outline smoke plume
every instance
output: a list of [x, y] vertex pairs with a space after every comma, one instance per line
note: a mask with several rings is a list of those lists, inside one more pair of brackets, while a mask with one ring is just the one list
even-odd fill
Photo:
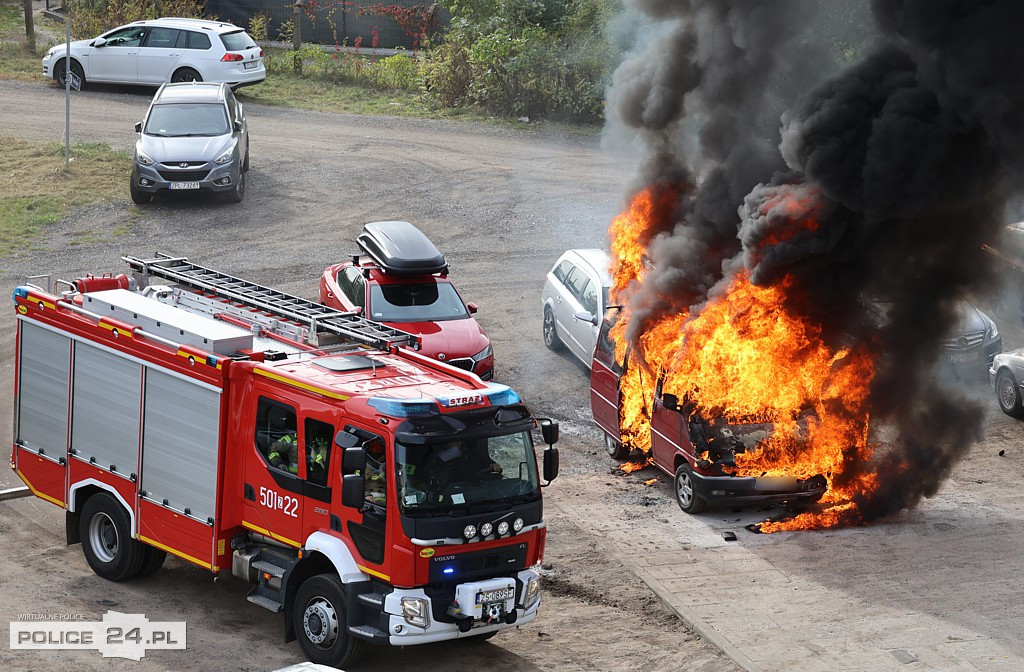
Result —
[[1014, 180], [1024, 167], [1024, 85], [1024, 47], [1017, 33], [1024, 22], [1024, 4], [1016, 0], [871, 0], [876, 43], [862, 60], [825, 80], [811, 64], [830, 65], [808, 38], [809, 5], [800, 1], [732, 3], [722, 1], [636, 0], [632, 4], [665, 27], [663, 37], [619, 69], [609, 96], [611, 133], [627, 129], [643, 141], [649, 156], [637, 185], [682, 185], [676, 209], [655, 227], [647, 248], [652, 266], [645, 280], [629, 291], [627, 338], [632, 344], [662, 316], [696, 310], [742, 268], [756, 285], [775, 285], [785, 278], [795, 280], [790, 309], [819, 323], [829, 339], [868, 342], [879, 354], [869, 397], [872, 422], [894, 428], [878, 464], [854, 466], [879, 474], [879, 488], [857, 505], [865, 519], [889, 514], [934, 494], [955, 464], [981, 436], [982, 410], [942, 383], [934, 372], [941, 340], [959, 325], [962, 301], [992, 284], [992, 265], [983, 258], [981, 243], [997, 239]]

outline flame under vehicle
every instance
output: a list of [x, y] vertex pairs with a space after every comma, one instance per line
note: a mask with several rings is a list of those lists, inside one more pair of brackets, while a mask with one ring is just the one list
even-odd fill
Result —
[[[827, 480], [820, 475], [804, 479], [781, 475], [742, 477], [729, 474], [737, 453], [756, 449], [757, 444], [772, 433], [771, 423], [727, 423], [719, 419], [704, 418], [689, 405], [664, 391], [658, 383], [648, 407], [650, 415], [649, 457], [654, 466], [673, 477], [675, 498], [681, 509], [688, 513], [700, 513], [710, 504], [736, 504], [782, 502], [815, 502], [823, 496], [827, 488]], [[621, 402], [620, 382], [624, 372], [630, 364], [628, 351], [622, 364], [615, 359], [615, 344], [609, 334], [615, 322], [606, 318], [599, 333], [591, 369], [591, 403], [594, 420], [603, 431], [608, 454], [615, 459], [625, 460], [632, 449], [622, 441], [620, 426]]]
[[168, 552], [217, 575], [229, 573], [252, 584], [247, 600], [283, 616], [285, 641], [296, 639], [311, 662], [336, 666], [351, 665], [367, 642], [403, 646], [467, 637], [484, 637], [536, 619], [540, 602], [539, 571], [547, 533], [532, 432], [539, 424], [545, 441], [543, 476], [549, 483], [558, 472], [557, 422], [534, 419], [514, 391], [416, 353], [416, 336], [167, 255], [147, 259], [124, 257], [133, 273], [82, 279], [16, 287], [17, 335], [12, 467], [35, 495], [66, 510], [67, 543], [79, 543], [95, 573], [115, 582], [158, 570]]
[[326, 267], [320, 282], [320, 302], [341, 310], [359, 312], [370, 319], [419, 336], [421, 353], [476, 374], [486, 381], [494, 376], [494, 357], [490, 341], [473, 316], [479, 308], [473, 302], [465, 303], [449, 278], [447, 261], [430, 240], [411, 223], [399, 221], [367, 223], [357, 238], [362, 254], [354, 254], [350, 260]]

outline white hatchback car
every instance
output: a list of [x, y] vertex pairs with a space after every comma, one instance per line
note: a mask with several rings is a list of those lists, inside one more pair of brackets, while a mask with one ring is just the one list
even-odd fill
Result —
[[542, 294], [543, 334], [545, 344], [549, 349], [557, 351], [564, 346], [589, 369], [602, 317], [608, 305], [608, 294], [612, 283], [609, 273], [610, 259], [608, 253], [598, 249], [577, 249], [566, 251], [558, 260], [548, 274]]
[[[228, 84], [231, 88], [258, 83], [266, 78], [262, 50], [242, 28], [231, 24], [197, 19], [175, 18], [162, 18], [153, 20], [140, 21], [113, 29], [92, 40], [72, 41], [70, 47], [71, 55], [70, 70], [83, 84], [87, 81], [158, 86], [168, 82], [208, 81]], [[42, 59], [43, 75], [64, 86], [66, 45], [62, 43], [51, 48]]]

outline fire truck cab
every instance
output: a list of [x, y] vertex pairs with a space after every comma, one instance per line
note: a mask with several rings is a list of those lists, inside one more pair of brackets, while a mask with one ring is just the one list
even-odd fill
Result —
[[[116, 582], [158, 570], [168, 552], [216, 574], [230, 573], [252, 584], [247, 600], [284, 616], [286, 642], [296, 638], [311, 662], [336, 666], [351, 665], [366, 643], [408, 645], [495, 633], [534, 620], [540, 605], [540, 573], [546, 532], [540, 488], [558, 473], [557, 422], [533, 417], [513, 390], [415, 353], [416, 337], [383, 325], [162, 254], [154, 259], [125, 258], [133, 273], [17, 287], [13, 296], [18, 319], [12, 467], [35, 495], [66, 510], [68, 544], [81, 542], [87, 561], [98, 575]], [[548, 445], [539, 475], [532, 433], [539, 426]]]
[[[823, 475], [807, 479], [784, 476], [739, 477], [731, 473], [737, 454], [756, 449], [757, 443], [773, 431], [769, 423], [734, 425], [704, 418], [690, 405], [663, 391], [661, 381], [657, 380], [645, 409], [650, 425], [650, 459], [654, 466], [672, 477], [676, 501], [685, 513], [700, 513], [710, 504], [731, 504], [808, 501], [816, 501], [825, 493], [827, 483]], [[594, 421], [604, 432], [607, 451], [612, 458], [624, 461], [633, 448], [622, 441], [620, 416], [622, 399], [620, 381], [630, 363], [628, 350], [622, 363], [616, 360], [614, 342], [609, 335], [615, 321], [606, 318], [600, 328], [591, 371], [591, 402]]]

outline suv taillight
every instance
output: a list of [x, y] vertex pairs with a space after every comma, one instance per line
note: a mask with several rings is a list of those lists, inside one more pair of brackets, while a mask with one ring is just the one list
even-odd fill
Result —
[[240, 54], [230, 53], [226, 53], [221, 60], [223, 62], [231, 62], [242, 61], [244, 60], [244, 56]]

